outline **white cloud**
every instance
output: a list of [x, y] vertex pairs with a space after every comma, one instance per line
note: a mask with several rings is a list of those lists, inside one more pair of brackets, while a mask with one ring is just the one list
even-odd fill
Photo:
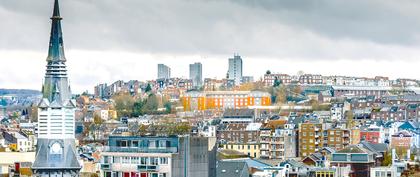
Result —
[[[86, 90], [93, 91], [93, 87], [99, 83], [110, 83], [117, 80], [146, 80], [155, 79], [157, 71], [157, 63], [164, 63], [172, 68], [172, 75], [176, 77], [188, 77], [188, 64], [195, 62], [203, 62], [203, 67], [204, 77], [219, 78], [225, 77], [227, 69], [227, 59], [231, 56], [196, 56], [192, 55], [188, 56], [176, 56], [120, 52], [89, 51], [69, 50], [66, 54], [68, 62], [67, 63], [72, 88], [75, 93], [79, 93]], [[306, 73], [314, 73], [326, 75], [347, 75], [373, 77], [378, 75], [385, 76], [390, 76], [394, 79], [398, 77], [411, 78], [419, 79], [418, 68], [420, 65], [420, 60], [408, 60], [398, 61], [394, 60], [384, 61], [379, 61], [372, 59], [359, 60], [355, 61], [350, 59], [330, 60], [321, 60], [311, 61], [282, 58], [254, 58], [246, 56], [242, 56], [244, 61], [244, 75], [251, 75], [258, 79], [268, 70], [275, 72], [291, 74], [296, 74], [300, 69]], [[18, 51], [0, 51], [0, 55], [3, 59], [0, 66], [0, 88], [21, 88], [40, 89], [45, 70], [45, 53]]]

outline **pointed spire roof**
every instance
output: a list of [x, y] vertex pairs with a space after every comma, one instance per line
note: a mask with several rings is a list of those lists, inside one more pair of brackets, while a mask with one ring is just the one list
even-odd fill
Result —
[[60, 15], [59, 4], [58, 0], [55, 0], [53, 13], [53, 17], [51, 18], [57, 17], [61, 18]]
[[51, 32], [50, 36], [49, 51], [47, 59], [48, 62], [53, 61], [57, 62], [58, 61], [62, 61], [62, 62], [66, 61], [64, 53], [64, 49], [62, 32], [61, 23], [62, 18], [60, 15], [59, 5], [59, 1], [55, 0], [53, 14], [51, 18], [52, 22]]

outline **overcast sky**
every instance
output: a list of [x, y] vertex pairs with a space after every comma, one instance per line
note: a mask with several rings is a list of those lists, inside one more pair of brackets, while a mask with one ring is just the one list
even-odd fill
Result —
[[[60, 0], [66, 54], [71, 84], [74, 91], [93, 90], [93, 86], [101, 82], [109, 83], [121, 79], [126, 80], [135, 79], [139, 80], [154, 79], [157, 74], [157, 63], [164, 63], [172, 68], [172, 76], [181, 77], [188, 77], [188, 63], [203, 62], [203, 77], [221, 78], [226, 75], [228, 63], [227, 59], [237, 52], [242, 56], [244, 64], [244, 75], [251, 75], [258, 79], [268, 70], [280, 73], [295, 74], [300, 70], [309, 73], [328, 75], [349, 75], [373, 77], [377, 75], [388, 76], [393, 79], [398, 78], [409, 78], [420, 79], [420, 0], [301, 0], [110, 0]], [[50, 28], [50, 17], [52, 13], [53, 0], [0, 0], [0, 88], [19, 88], [40, 89], [45, 70]]]

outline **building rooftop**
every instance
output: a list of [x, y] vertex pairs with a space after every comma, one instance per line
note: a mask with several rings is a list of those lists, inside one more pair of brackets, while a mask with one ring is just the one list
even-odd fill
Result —
[[216, 176], [219, 177], [234, 177], [243, 176], [248, 173], [248, 167], [246, 162], [236, 161], [218, 161], [216, 170], [217, 168]]

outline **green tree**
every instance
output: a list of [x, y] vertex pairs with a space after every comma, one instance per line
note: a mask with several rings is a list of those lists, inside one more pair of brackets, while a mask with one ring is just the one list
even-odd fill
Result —
[[149, 113], [157, 110], [158, 106], [158, 100], [156, 95], [154, 94], [150, 94], [147, 99], [145, 105], [143, 107], [143, 112], [145, 113]]
[[140, 99], [136, 101], [133, 106], [133, 111], [132, 115], [133, 117], [137, 117], [143, 115], [144, 115], [143, 108], [145, 104], [145, 101]]
[[150, 84], [149, 82], [145, 90], [146, 93], [150, 92], [152, 89], [151, 85]]
[[279, 87], [281, 84], [281, 80], [277, 79], [279, 78], [277, 77], [276, 76], [274, 82], [273, 87]]
[[384, 166], [390, 166], [392, 163], [392, 157], [391, 152], [387, 151], [386, 153], [385, 151], [384, 158], [381, 165]]
[[101, 117], [97, 114], [94, 114], [94, 124], [99, 125], [103, 123], [103, 121]]
[[172, 104], [170, 102], [166, 102], [165, 104], [164, 102], [164, 106], [166, 110], [167, 115], [168, 114], [172, 112]]
[[127, 93], [119, 93], [112, 97], [112, 98], [114, 101], [114, 106], [117, 112], [118, 117], [126, 117], [131, 116], [133, 109], [134, 104], [134, 100], [132, 96]]
[[280, 86], [280, 87], [275, 89], [275, 95], [276, 95], [275, 99], [277, 104], [283, 104], [287, 102], [287, 90], [285, 86]]

